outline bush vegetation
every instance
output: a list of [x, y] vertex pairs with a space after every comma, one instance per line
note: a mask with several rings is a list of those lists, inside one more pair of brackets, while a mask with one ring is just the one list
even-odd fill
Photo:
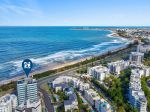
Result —
[[109, 89], [107, 89], [104, 85], [100, 84], [97, 80], [93, 79], [92, 82], [93, 82], [95, 86], [99, 87], [105, 94], [105, 95], [111, 99], [113, 104], [114, 104], [113, 107], [118, 107], [116, 108], [117, 112], [125, 112], [123, 111], [130, 112], [137, 112], [137, 110], [131, 106], [128, 102], [127, 94], [128, 94], [129, 83], [131, 71], [130, 67], [129, 69], [127, 69], [121, 72], [121, 74], [119, 78], [112, 77], [111, 80], [112, 80], [110, 86], [109, 84]]
[[147, 84], [147, 81], [150, 80], [150, 76], [146, 77], [142, 77], [141, 80], [142, 90], [144, 91], [146, 98], [148, 102], [147, 101], [147, 106], [148, 112], [150, 112], [150, 89]]

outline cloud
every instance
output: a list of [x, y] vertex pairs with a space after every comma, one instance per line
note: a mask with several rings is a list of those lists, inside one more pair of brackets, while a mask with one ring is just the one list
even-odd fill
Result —
[[13, 18], [19, 17], [20, 19], [25, 18], [36, 18], [34, 17], [38, 18], [42, 18], [44, 17], [43, 14], [39, 9], [29, 6], [29, 3], [26, 2], [22, 0], [16, 3], [15, 2], [11, 2], [8, 0], [2, 0], [0, 6], [0, 21], [3, 22], [1, 21], [5, 22], [9, 21], [13, 21]]

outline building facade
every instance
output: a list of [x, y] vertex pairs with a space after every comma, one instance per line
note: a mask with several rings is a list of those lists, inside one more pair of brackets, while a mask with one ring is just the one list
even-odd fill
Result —
[[128, 68], [129, 64], [129, 62], [128, 61], [120, 60], [119, 61], [108, 63], [108, 67], [110, 72], [115, 74], [118, 75], [119, 75], [121, 71], [127, 68]]
[[89, 68], [88, 69], [88, 74], [93, 77], [100, 81], [101, 82], [107, 77], [109, 76], [109, 69], [106, 67], [99, 65], [101, 66], [97, 66]]
[[17, 107], [17, 97], [14, 95], [6, 94], [6, 95], [1, 97], [0, 100], [0, 112], [15, 112], [15, 108]]
[[96, 100], [100, 100], [100, 97], [98, 93], [92, 89], [89, 89], [85, 91], [84, 95], [87, 101], [93, 106], [95, 106], [95, 102]]
[[129, 93], [129, 101], [131, 104], [133, 106], [137, 108], [139, 112], [147, 112], [147, 100], [143, 91], [141, 87], [141, 81], [140, 79], [142, 75], [141, 72], [139, 72], [136, 68], [134, 71], [133, 69], [130, 77]]
[[134, 65], [141, 65], [144, 58], [144, 53], [136, 52], [131, 52], [130, 57], [130, 63]]
[[28, 78], [30, 79], [20, 80], [17, 82], [17, 87], [18, 99], [18, 103], [20, 106], [23, 102], [24, 105], [28, 99], [31, 103], [34, 102], [38, 101], [38, 94], [37, 85], [37, 81], [34, 79], [32, 79]]
[[39, 97], [38, 96], [37, 82], [36, 80], [31, 78], [26, 78], [28, 79], [19, 80], [17, 83], [17, 87], [18, 101], [18, 105], [15, 112], [24, 112], [28, 111], [35, 112], [41, 112], [41, 101]]

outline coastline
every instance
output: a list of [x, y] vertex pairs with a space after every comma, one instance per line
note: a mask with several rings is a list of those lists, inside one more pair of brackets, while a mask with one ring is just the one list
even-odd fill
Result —
[[[52, 70], [60, 69], [61, 68], [72, 65], [79, 63], [83, 61], [92, 59], [93, 57], [92, 56], [84, 58], [83, 58], [76, 60], [68, 62], [66, 62], [62, 64], [57, 64], [53, 65], [53, 64], [43, 67], [42, 69], [36, 70], [31, 73], [30, 74], [31, 77], [33, 77], [33, 75], [34, 75], [46, 72]], [[0, 85], [4, 85], [10, 83], [10, 82], [14, 82], [23, 78], [25, 78], [25, 76], [26, 75], [22, 74], [19, 76], [15, 76], [12, 78], [5, 80], [0, 81]], [[94, 57], [96, 57], [101, 56], [109, 52], [116, 52], [122, 50], [123, 48], [127, 48], [127, 47], [130, 43], [127, 44], [121, 47], [119, 47], [115, 49], [106, 51], [102, 53], [95, 56]]]
[[124, 41], [133, 41], [129, 39], [118, 35], [116, 32], [117, 31], [111, 30], [106, 30], [112, 32], [106, 36], [112, 38], [115, 38], [113, 37], [119, 38]]
[[[66, 66], [72, 65], [86, 60], [89, 59], [93, 58], [91, 57], [86, 57], [88, 58], [83, 58], [76, 60], [68, 62], [62, 63], [64, 64], [58, 64], [60, 63], [53, 65], [55, 64], [52, 64], [42, 67], [42, 69], [38, 69], [30, 73], [30, 75], [31, 77], [36, 74], [42, 73], [50, 70], [54, 70], [62, 68]], [[20, 74], [20, 76], [15, 76], [9, 79], [0, 81], [0, 85], [4, 85], [10, 83], [10, 82], [14, 82], [21, 79], [21, 78], [25, 78], [25, 74]]]
[[118, 37], [122, 38], [124, 37], [120, 37], [116, 32], [112, 30], [107, 30], [111, 32], [111, 33], [106, 36], [111, 37]]
[[[120, 47], [119, 49], [119, 46], [113, 49], [110, 49], [98, 54], [98, 55], [86, 57], [76, 60], [69, 61], [62, 63], [57, 63], [53, 64], [53, 63], [43, 67], [40, 69], [36, 69], [36, 70], [31, 72], [30, 75], [31, 76], [36, 75], [34, 74], [39, 74], [47, 71], [59, 69], [70, 65], [76, 64], [83, 61], [91, 59], [94, 57], [100, 56], [108, 52], [115, 51], [113, 52], [118, 51], [119, 51]], [[15, 75], [14, 77], [0, 81], [0, 85], [4, 85], [9, 83], [12, 82], [16, 81], [22, 78], [25, 78], [25, 75], [23, 74], [18, 74], [21, 76]], [[111, 30], [107, 30], [111, 32], [112, 33], [107, 35], [108, 37], [112, 37], [113, 39], [113, 37], [125, 39], [127, 40], [128, 39], [118, 36], [115, 35], [117, 34], [113, 31]], [[126, 44], [124, 45], [120, 48], [124, 48], [124, 46], [128, 45]], [[127, 43], [129, 44], [132, 42]]]

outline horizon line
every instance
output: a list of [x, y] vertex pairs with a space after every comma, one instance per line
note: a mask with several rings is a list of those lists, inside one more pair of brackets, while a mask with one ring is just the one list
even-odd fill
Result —
[[150, 27], [150, 26], [142, 25], [109, 25], [111, 26], [107, 25], [0, 25], [0, 27]]

